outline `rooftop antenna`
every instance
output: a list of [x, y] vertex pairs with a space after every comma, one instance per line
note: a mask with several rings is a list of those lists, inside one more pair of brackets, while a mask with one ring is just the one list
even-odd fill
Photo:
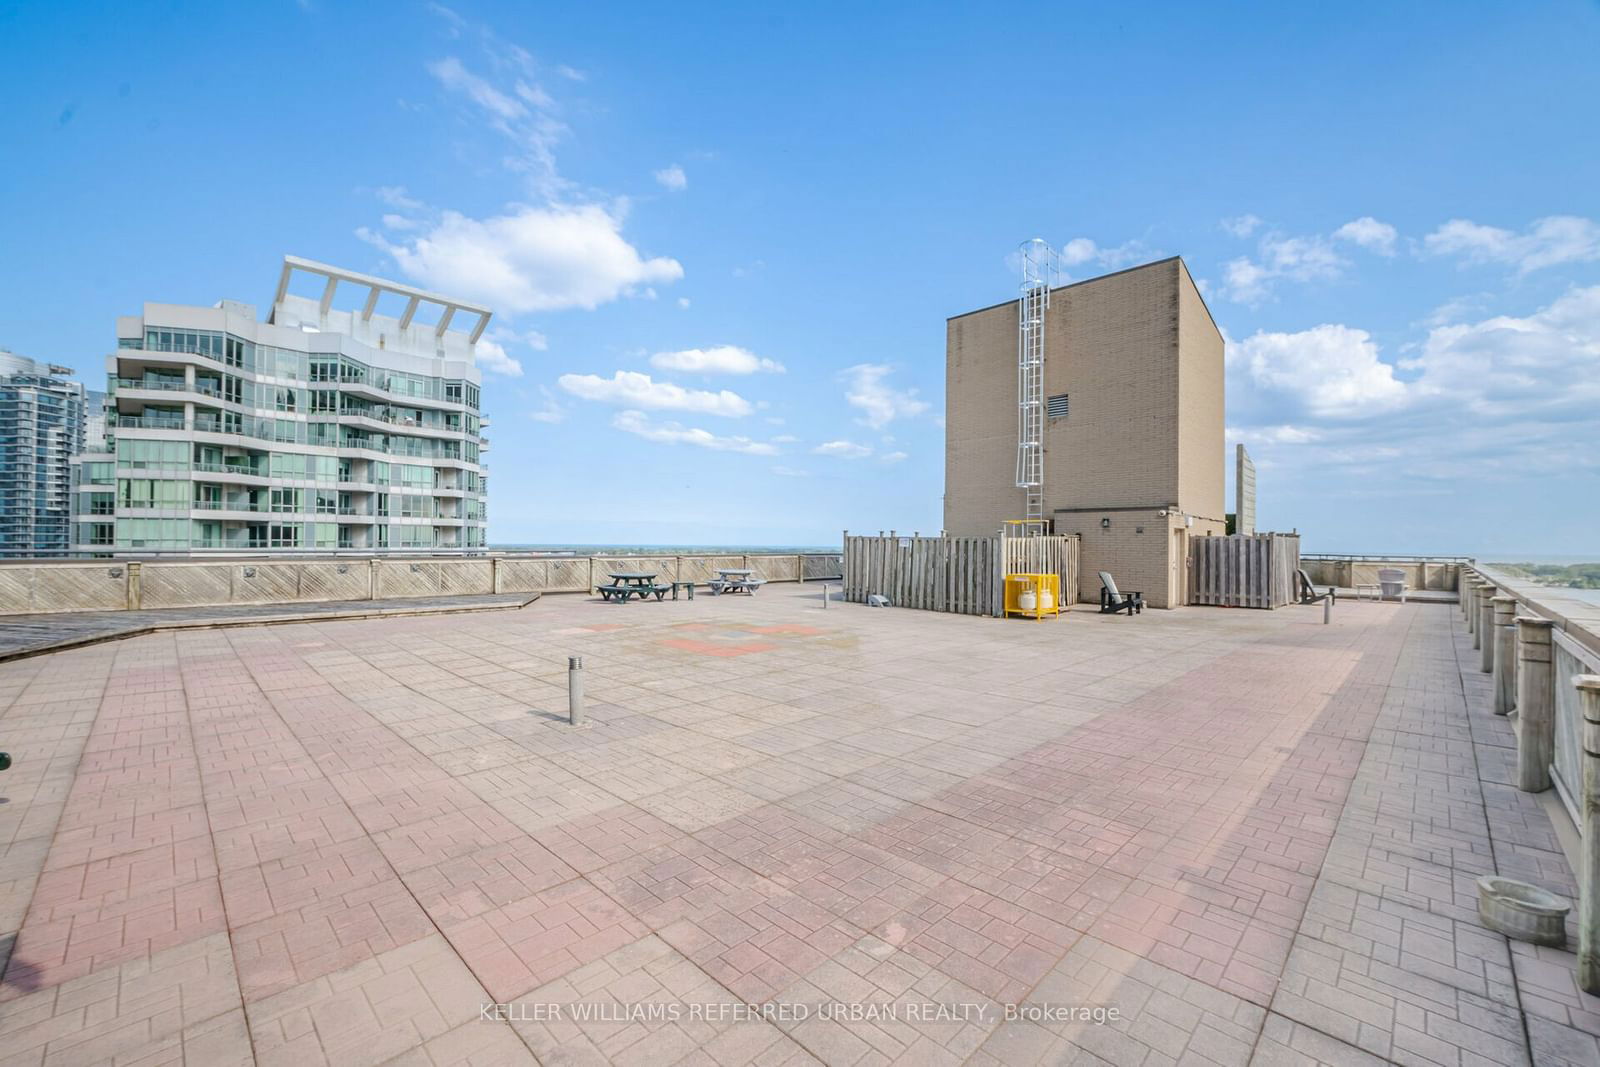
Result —
[[1042, 531], [1045, 520], [1043, 495], [1045, 398], [1044, 394], [1045, 329], [1051, 289], [1059, 279], [1059, 261], [1056, 251], [1041, 238], [1035, 238], [1020, 245], [1020, 267], [1021, 277], [1018, 316], [1018, 437], [1016, 485], [1025, 492], [1025, 521], [1029, 532]]

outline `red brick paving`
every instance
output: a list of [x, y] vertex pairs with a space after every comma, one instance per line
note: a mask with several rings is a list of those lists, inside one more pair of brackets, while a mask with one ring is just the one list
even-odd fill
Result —
[[[7, 722], [77, 765], [24, 795], [53, 834], [16, 890], [28, 899], [0, 997], [27, 1005], [30, 1049], [62, 1040], [40, 1022], [66, 1010], [50, 992], [108, 975], [136, 990], [140, 963], [205, 943], [215, 1014], [163, 1023], [115, 1006], [117, 1048], [214, 1047], [244, 1027], [219, 1021], [242, 1006], [259, 1055], [350, 1057], [363, 1050], [494, 1050], [496, 1055], [657, 1054], [703, 1042], [733, 1063], [758, 1056], [843, 1062], [1032, 1059], [1088, 1050], [1108, 1060], [1187, 1053], [1241, 1063], [1266, 1025], [1266, 1044], [1311, 1048], [1303, 1020], [1267, 1022], [1413, 624], [1451, 632], [1449, 607], [1351, 605], [1326, 629], [1298, 611], [1153, 613], [1131, 625], [1076, 613], [1046, 627], [842, 606], [823, 618], [806, 591], [766, 590], [761, 598], [616, 607], [555, 597], [515, 616], [391, 620], [162, 635], [0, 667]], [[659, 1030], [657, 1040], [516, 1027], [515, 1040], [472, 1036], [478, 999], [642, 995], [643, 990], [687, 990], [754, 1003], [780, 998], [969, 999], [992, 1006], [1070, 992], [1125, 997], [1137, 1021], [1116, 1034], [983, 1025], [762, 1024], [766, 1030]], [[566, 655], [587, 658], [591, 726], [564, 725]], [[325, 1032], [355, 989], [372, 1037]], [[421, 1015], [397, 1038], [390, 1022], [402, 1003]]]

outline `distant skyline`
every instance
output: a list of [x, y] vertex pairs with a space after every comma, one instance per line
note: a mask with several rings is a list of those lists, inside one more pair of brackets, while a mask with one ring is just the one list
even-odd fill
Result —
[[11, 149], [0, 177], [0, 348], [75, 368], [90, 388], [100, 388], [117, 318], [149, 301], [209, 305], [225, 297], [268, 307], [283, 254], [295, 254], [481, 301], [497, 312], [480, 354], [489, 437], [491, 542], [833, 545], [843, 528], [938, 531], [942, 511], [945, 318], [1013, 298], [1016, 245], [1038, 235], [1056, 246], [1073, 281], [1172, 254], [1184, 256], [1228, 341], [1228, 507], [1234, 443], [1244, 441], [1258, 466], [1258, 527], [1303, 532], [1305, 550], [1600, 558], [1600, 66], [1600, 5], [1592, 1], [1334, 6], [1059, 5], [1034, 12], [1027, 36], [991, 12], [904, 5], [610, 7], [497, 3], [356, 5], [308, 1], [192, 9], [143, 3], [14, 5], [0, 13], [0, 138]]

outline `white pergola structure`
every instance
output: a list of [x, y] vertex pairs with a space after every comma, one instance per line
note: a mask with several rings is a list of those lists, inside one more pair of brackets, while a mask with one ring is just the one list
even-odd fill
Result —
[[391, 281], [291, 255], [285, 255], [274, 301], [275, 308], [285, 300], [292, 274], [297, 271], [326, 279], [320, 302], [320, 313], [325, 317], [330, 310], [338, 286], [343, 282], [366, 288], [369, 294], [359, 315], [361, 323], [370, 323], [381, 293], [390, 293], [406, 298], [407, 304], [398, 321], [402, 330], [408, 329], [420, 305], [424, 303], [441, 307], [440, 317], [434, 327], [435, 338], [443, 338], [457, 312], [478, 316], [467, 343], [475, 345], [485, 330], [493, 313], [487, 308]]

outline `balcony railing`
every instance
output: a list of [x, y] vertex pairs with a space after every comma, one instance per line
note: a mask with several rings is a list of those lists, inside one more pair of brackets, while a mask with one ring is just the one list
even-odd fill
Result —
[[[117, 429], [141, 429], [186, 430], [242, 437], [282, 444], [306, 444], [324, 447], [368, 450], [385, 454], [417, 458], [462, 461], [460, 449], [424, 447], [420, 442], [414, 445], [381, 445], [371, 440], [347, 437], [341, 440], [336, 438], [299, 440], [299, 432], [288, 434], [278, 427], [275, 420], [246, 419], [241, 423], [231, 423], [204, 415], [187, 421], [181, 417], [145, 416], [119, 416], [115, 424], [107, 429], [114, 436]], [[296, 422], [293, 427], [309, 425]]]

